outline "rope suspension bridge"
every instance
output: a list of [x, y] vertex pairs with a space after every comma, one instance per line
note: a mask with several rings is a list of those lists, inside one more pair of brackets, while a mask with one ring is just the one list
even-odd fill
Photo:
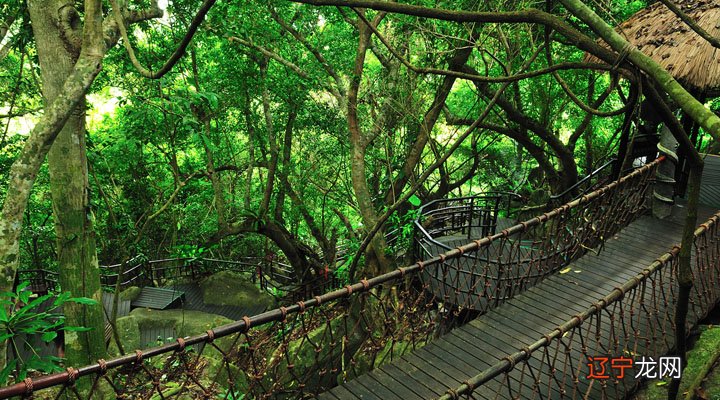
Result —
[[[673, 312], [678, 292], [676, 277], [683, 212], [676, 206], [671, 217], [659, 220], [647, 215], [648, 201], [660, 158], [617, 180], [533, 218], [515, 224], [508, 206], [511, 196], [454, 200], [425, 205], [425, 212], [433, 217], [417, 224], [416, 251], [423, 261], [233, 322], [175, 342], [50, 375], [30, 378], [0, 390], [0, 397], [144, 399], [187, 398], [308, 398], [332, 399], [495, 398], [622, 398], [639, 384], [631, 372], [604, 380], [587, 379], [588, 359], [599, 356], [659, 357], [669, 352], [674, 340]], [[716, 214], [720, 197], [715, 195], [720, 170], [718, 158], [708, 157], [700, 218], [705, 221], [696, 229], [692, 263], [694, 284], [688, 319], [689, 327], [705, 316], [720, 300], [720, 212]]]

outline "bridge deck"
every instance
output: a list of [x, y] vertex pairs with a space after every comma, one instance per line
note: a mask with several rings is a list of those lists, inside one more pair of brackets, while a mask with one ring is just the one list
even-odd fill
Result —
[[[436, 398], [490, 367], [504, 357], [531, 344], [618, 287], [650, 265], [656, 258], [680, 242], [683, 227], [684, 207], [676, 206], [671, 217], [660, 221], [649, 216], [642, 217], [607, 241], [599, 256], [591, 252], [570, 265], [569, 271], [549, 277], [540, 284], [528, 290], [462, 327], [455, 329], [441, 338], [410, 354], [320, 395], [320, 399], [423, 399]], [[529, 379], [527, 369], [518, 367], [508, 375], [513, 396], [497, 382], [492, 381], [473, 393], [474, 398], [547, 398], [602, 398], [601, 387], [607, 384], [605, 395], [610, 391], [615, 393], [611, 398], [622, 398], [634, 385], [634, 371], [628, 372], [624, 380], [614, 384], [609, 381], [594, 384], [584, 377], [589, 372], [578, 346], [570, 349], [573, 366], [569, 367], [579, 377], [579, 391], [561, 394], [555, 389], [542, 389], [543, 383], [553, 378], [542, 367], [539, 360], [531, 358], [530, 365], [536, 364], [535, 379]], [[634, 326], [644, 338], [652, 337], [656, 340], [635, 340], [632, 335], [617, 333], [614, 338], [602, 338], [599, 342], [614, 343], [614, 349], [633, 348], [633, 354], [609, 354], [613, 356], [639, 356], [665, 353], [673, 342], [671, 320], [658, 320], [657, 324]], [[698, 221], [705, 221], [720, 205], [720, 157], [708, 157], [704, 180], [702, 202], [709, 205], [700, 209]], [[591, 348], [588, 354], [607, 355], [613, 351], [607, 348]], [[532, 392], [534, 383], [538, 385], [542, 394]], [[569, 373], [565, 378], [569, 388], [572, 377]], [[609, 324], [612, 318], [604, 318], [601, 324]]]

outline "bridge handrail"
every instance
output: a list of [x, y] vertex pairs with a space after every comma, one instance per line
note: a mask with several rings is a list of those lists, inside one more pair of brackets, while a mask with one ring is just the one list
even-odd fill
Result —
[[563, 204], [571, 200], [587, 193], [588, 191], [594, 189], [605, 181], [601, 181], [594, 183], [592, 183], [582, 190], [579, 189], [594, 178], [600, 176], [606, 169], [613, 168], [617, 161], [617, 159], [613, 158], [593, 171], [588, 175], [579, 180], [575, 184], [558, 194], [550, 196], [550, 204], [556, 205]]
[[[208, 269], [199, 264], [213, 264], [212, 272], [217, 272], [223, 270], [239, 270], [235, 267], [243, 267], [243, 272], [253, 272], [253, 278], [260, 278], [275, 277], [277, 271], [292, 271], [290, 266], [274, 259], [270, 264], [270, 270], [258, 272], [259, 266], [268, 262], [263, 257], [247, 257], [243, 260], [238, 261], [199, 257], [174, 257], [150, 260], [143, 255], [138, 255], [123, 263], [100, 265], [100, 276], [102, 285], [109, 288], [115, 288], [118, 279], [122, 279], [119, 286], [124, 289], [130, 285], [152, 284], [154, 280], [161, 283], [168, 278], [191, 276], [198, 276], [206, 273]], [[23, 269], [17, 272], [23, 276], [27, 276], [41, 291], [57, 286], [59, 272], [41, 268], [39, 269]]]
[[[654, 178], [653, 172], [662, 159], [658, 159], [601, 188], [579, 197], [552, 211], [503, 231], [511, 234], [494, 236], [496, 223], [498, 199], [488, 205], [489, 209], [481, 210], [478, 223], [467, 221], [472, 217], [452, 215], [451, 228], [437, 228], [436, 232], [461, 231], [475, 225], [493, 228], [484, 234], [473, 230], [473, 235], [495, 237], [493, 242], [481, 251], [464, 252], [461, 260], [445, 263], [432, 273], [427, 272], [421, 276], [436, 296], [445, 297], [445, 302], [454, 307], [484, 312], [530, 287], [582, 255], [588, 250], [602, 244], [603, 240], [631, 222], [646, 209], [647, 191]], [[434, 231], [429, 231], [417, 220], [416, 259], [430, 258], [438, 253], [449, 251], [459, 243], [464, 243], [465, 239], [454, 235], [433, 238]], [[469, 205], [446, 211], [449, 215], [458, 210], [467, 215]]]
[[[486, 210], [476, 203], [479, 201], [494, 200], [493, 208], [495, 212], [493, 222], [497, 221], [497, 214], [500, 210], [500, 204], [503, 200], [507, 201], [503, 210], [508, 216], [511, 211], [511, 200], [523, 201], [523, 197], [517, 193], [507, 192], [487, 192], [480, 195], [454, 198], [439, 199], [431, 201], [421, 206], [418, 210], [419, 215], [414, 222], [415, 228], [425, 237], [437, 244], [443, 246], [442, 244], [434, 240], [432, 235], [423, 225], [424, 220], [429, 217], [443, 213], [448, 210], [452, 211], [448, 214], [454, 216], [453, 210], [462, 211], [462, 217], [466, 216], [468, 209], [471, 213], [477, 210]], [[467, 225], [459, 226], [452, 226], [448, 229], [466, 228], [470, 234], [471, 227], [485, 227], [485, 225], [472, 225], [472, 213]], [[459, 203], [460, 205], [451, 206], [442, 208], [434, 208], [436, 205], [445, 203]], [[450, 248], [445, 246], [448, 250]]]
[[[202, 334], [179, 339], [175, 342], [126, 355], [78, 368], [69, 368], [64, 372], [27, 379], [23, 382], [0, 389], [0, 398], [27, 394], [33, 391], [59, 385], [68, 386], [81, 377], [95, 375], [97, 380], [111, 371], [123, 366], [136, 365], [146, 359], [171, 353], [180, 354], [189, 346], [211, 344], [224, 337], [236, 335], [236, 341], [242, 337], [249, 341], [249, 332], [254, 329], [256, 334], [262, 335], [268, 329], [258, 329], [270, 323], [277, 323], [281, 340], [290, 340], [292, 330], [287, 330], [290, 317], [300, 318], [304, 315], [317, 316], [327, 319], [332, 314], [329, 310], [310, 311], [339, 300], [344, 302], [338, 306], [342, 309], [350, 308], [345, 300], [362, 295], [372, 295], [373, 291], [386, 284], [392, 287], [402, 285], [411, 278], [453, 259], [460, 259], [464, 254], [490, 246], [493, 242], [527, 230], [544, 222], [561, 215], [570, 208], [576, 207], [594, 198], [602, 195], [616, 186], [630, 179], [633, 174], [638, 174], [656, 168], [662, 158], [647, 165], [601, 189], [537, 217], [520, 223], [493, 235], [487, 236], [455, 248], [432, 258], [367, 279], [363, 279], [351, 285], [283, 307], [252, 316], [247, 316], [238, 321], [211, 329]], [[424, 298], [425, 290], [420, 290], [418, 300], [407, 304], [408, 319], [437, 300]], [[253, 358], [256, 350], [250, 343], [244, 342], [251, 351], [249, 357]], [[299, 326], [303, 329], [311, 329], [313, 324], [306, 324], [303, 319]], [[345, 341], [336, 339], [332, 342], [337, 347], [341, 341], [344, 350]], [[281, 343], [279, 348], [288, 348], [288, 343]], [[274, 342], [265, 340], [271, 346], [278, 346]], [[413, 324], [410, 328], [413, 332], [418, 327]], [[330, 321], [326, 321], [327, 326], [332, 329]], [[300, 385], [298, 390], [303, 390], [304, 385]], [[173, 362], [170, 356], [166, 362]], [[257, 373], [252, 376], [263, 377]], [[278, 337], [272, 333], [269, 337]], [[435, 311], [433, 315], [441, 315]]]

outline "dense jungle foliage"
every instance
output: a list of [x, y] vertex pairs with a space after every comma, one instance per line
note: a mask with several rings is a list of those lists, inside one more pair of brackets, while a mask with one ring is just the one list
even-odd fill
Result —
[[[458, 22], [436, 16], [340, 6], [332, 1], [135, 1], [3, 0], [0, 4], [0, 190], [5, 201], [0, 222], [0, 260], [4, 290], [11, 290], [16, 269], [49, 269], [61, 272], [60, 283], [77, 297], [98, 298], [97, 265], [121, 263], [140, 253], [151, 259], [206, 256], [229, 260], [250, 256], [279, 256], [291, 264], [298, 277], [336, 269], [337, 247], [349, 249], [353, 277], [372, 276], [396, 267], [394, 255], [409, 243], [418, 205], [434, 200], [490, 192], [515, 192], [526, 198], [525, 207], [540, 206], [619, 154], [622, 135], [632, 137], [640, 125], [639, 66], [651, 80], [660, 77], [641, 61], [600, 42], [576, 7], [591, 7], [603, 23], [613, 27], [652, 2], [634, 0], [566, 1], [438, 1], [416, 0], [401, 3], [436, 9], [485, 12], [483, 22]], [[74, 318], [70, 309], [68, 324], [89, 327], [99, 315]], [[702, 149], [710, 143], [714, 119], [701, 129]], [[693, 119], [719, 106], [711, 102], [706, 108], [687, 105]], [[685, 106], [672, 87], [658, 86], [676, 105]], [[382, 235], [397, 229], [404, 240], [388, 244]], [[557, 19], [543, 26], [539, 9]], [[79, 361], [101, 358], [103, 349], [83, 357]], [[384, 2], [357, 2], [360, 7]]]

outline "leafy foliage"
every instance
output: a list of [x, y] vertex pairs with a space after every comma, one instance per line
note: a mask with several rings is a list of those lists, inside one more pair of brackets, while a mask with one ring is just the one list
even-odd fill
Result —
[[72, 297], [71, 293], [67, 292], [56, 294], [51, 293], [33, 298], [32, 293], [29, 289], [30, 282], [23, 282], [17, 286], [15, 292], [0, 292], [0, 333], [0, 340], [9, 342], [15, 356], [0, 372], [0, 383], [6, 383], [12, 374], [16, 381], [22, 381], [32, 370], [47, 373], [61, 371], [60, 363], [63, 359], [53, 356], [42, 356], [35, 352], [27, 359], [20, 359], [20, 347], [28, 344], [27, 339], [34, 335], [39, 335], [44, 342], [49, 343], [57, 338], [60, 331], [73, 332], [88, 331], [88, 328], [64, 325], [65, 317], [61, 310], [63, 304], [72, 303], [91, 305], [97, 303], [94, 299], [79, 297]]
[[[101, 263], [110, 264], [141, 252], [151, 258], [204, 255], [229, 259], [289, 251], [288, 243], [317, 257], [333, 253], [332, 242], [361, 242], [370, 222], [361, 208], [357, 182], [367, 182], [371, 212], [376, 218], [391, 207], [398, 208], [383, 225], [383, 234], [397, 229], [401, 238], [384, 252], [395, 255], [412, 241], [413, 210], [429, 200], [494, 191], [518, 192], [529, 198], [544, 199], [602, 164], [617, 151], [623, 116], [591, 117], [567, 96], [557, 77], [545, 74], [511, 83], [502, 96], [507, 106], [495, 104], [484, 122], [459, 144], [439, 167], [433, 165], [448, 152], [473, 119], [483, 112], [498, 84], [478, 85], [469, 80], [455, 79], [446, 97], [436, 97], [447, 76], [415, 73], [395, 57], [398, 53], [417, 68], [446, 69], [461, 49], [472, 49], [465, 64], [483, 76], [498, 76], [540, 70], [560, 61], [582, 62], [586, 54], [553, 33], [548, 44], [543, 29], [533, 24], [463, 24], [391, 14], [382, 19], [375, 34], [365, 55], [357, 93], [357, 120], [366, 140], [360, 143], [349, 133], [348, 90], [355, 78], [360, 19], [348, 8], [315, 7], [289, 2], [217, 3], [198, 32], [188, 52], [170, 73], [155, 81], [143, 79], [134, 70], [122, 46], [110, 50], [90, 99], [88, 143], [89, 182]], [[26, 23], [13, 30], [10, 53], [0, 60], [0, 87], [15, 96], [15, 108], [32, 109], [41, 104], [35, 45], [30, 27]], [[171, 54], [198, 7], [194, 1], [170, 1], [164, 21], [144, 22], [130, 36], [142, 64], [156, 67]], [[54, 268], [56, 245], [46, 171], [42, 169], [29, 205], [21, 250], [22, 264]], [[613, 84], [609, 73], [593, 70], [560, 70], [557, 75], [578, 98], [590, 103]], [[540, 6], [533, 1], [416, 1], [411, 4], [460, 10], [509, 11]], [[614, 0], [597, 3], [596, 11], [614, 25], [648, 4], [641, 0]], [[7, 171], [25, 140], [11, 127], [0, 153], [0, 170]], [[622, 80], [599, 108], [603, 111], [619, 109], [630, 89]], [[421, 128], [436, 99], [442, 99], [442, 112], [430, 127], [424, 147]], [[281, 240], [269, 234], [268, 223], [280, 225], [287, 233]], [[406, 204], [394, 204], [413, 184], [419, 188]], [[548, 2], [551, 12], [564, 17], [564, 9]], [[416, 151], [420, 154], [415, 165], [405, 165]], [[22, 2], [14, 2], [0, 13], [18, 9]], [[344, 277], [343, 265], [329, 265]], [[364, 148], [363, 156], [353, 155], [353, 149]], [[574, 132], [587, 119], [586, 130]], [[306, 258], [302, 268], [313, 270]], [[425, 180], [419, 177], [436, 167]], [[369, 19], [379, 15], [367, 9]], [[0, 103], [7, 109], [12, 98]], [[352, 163], [361, 158], [362, 169]]]

